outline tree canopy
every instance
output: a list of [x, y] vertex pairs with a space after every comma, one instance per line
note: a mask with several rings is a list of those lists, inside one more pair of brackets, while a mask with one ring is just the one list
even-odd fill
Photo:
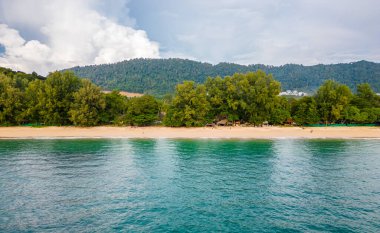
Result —
[[79, 78], [72, 72], [52, 72], [45, 79], [35, 74], [30, 75], [16, 72], [6, 69], [0, 70], [0, 125], [15, 125], [30, 124], [91, 126], [112, 124], [117, 125], [144, 126], [162, 123], [167, 126], [178, 127], [184, 126], [189, 127], [202, 126], [223, 121], [232, 124], [237, 122], [258, 126], [265, 124], [279, 125], [294, 122], [300, 125], [346, 123], [380, 123], [380, 96], [376, 94], [369, 83], [363, 83], [358, 85], [354, 94], [348, 86], [332, 80], [327, 80], [321, 85], [313, 96], [307, 96], [296, 99], [291, 99], [280, 96], [281, 84], [274, 79], [272, 75], [260, 70], [255, 72], [241, 73], [236, 73], [231, 76], [219, 77], [208, 77], [204, 84], [199, 84], [193, 81], [185, 81], [177, 85], [174, 95], [167, 95], [161, 99], [146, 95], [140, 97], [128, 98], [115, 91], [107, 94], [89, 80]]
[[212, 110], [210, 114], [212, 118], [216, 118], [220, 119], [225, 118], [231, 121], [240, 120], [256, 124], [260, 124], [264, 121], [269, 121], [273, 112], [275, 111], [275, 107], [279, 107], [280, 98], [278, 95], [281, 89], [279, 82], [275, 81], [271, 75], [267, 75], [262, 71], [258, 71], [256, 72], [250, 72], [246, 74], [241, 74], [237, 73], [232, 76], [228, 76], [223, 79], [219, 77], [207, 79], [206, 84], [207, 98], [211, 105]]
[[282, 83], [282, 90], [296, 90], [314, 93], [325, 81], [330, 79], [346, 85], [355, 90], [356, 86], [361, 83], [368, 83], [373, 87], [375, 91], [380, 92], [380, 64], [364, 61], [345, 64], [322, 65], [306, 66], [293, 64], [289, 64], [280, 66], [272, 66], [256, 64], [247, 66], [229, 63], [220, 63], [216, 65], [194, 61], [181, 59], [134, 59], [113, 64], [95, 65], [80, 67], [75, 67], [70, 69], [78, 76], [88, 78], [96, 84], [107, 90], [122, 90], [126, 91], [151, 94], [157, 96], [162, 96], [168, 93], [174, 93], [176, 85], [185, 81], [193, 81], [200, 84], [205, 83], [207, 77], [226, 76], [231, 76], [236, 73], [256, 72], [258, 70], [262, 70], [268, 74], [272, 74], [278, 81]]
[[207, 121], [207, 115], [210, 108], [210, 104], [207, 100], [206, 93], [206, 89], [204, 85], [198, 85], [191, 81], [186, 81], [182, 84], [177, 85], [176, 90], [175, 96], [168, 110], [165, 120], [165, 124], [169, 126], [184, 126], [188, 127], [193, 126], [203, 126]]

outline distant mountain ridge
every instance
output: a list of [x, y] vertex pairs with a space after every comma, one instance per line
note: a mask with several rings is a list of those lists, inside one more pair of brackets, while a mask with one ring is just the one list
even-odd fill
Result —
[[279, 66], [271, 66], [259, 64], [251, 65], [246, 66], [232, 63], [220, 63], [216, 65], [184, 59], [171, 58], [169, 59], [135, 59], [111, 64], [95, 65], [69, 68], [77, 75], [84, 78], [88, 78], [98, 85], [108, 90], [114, 90], [114, 89], [131, 92], [144, 93], [156, 95], [162, 95], [174, 91], [175, 86], [185, 80], [192, 80], [199, 83], [203, 83], [209, 76], [213, 77], [218, 76], [222, 77], [232, 75], [237, 72], [244, 73], [260, 69], [273, 75], [275, 79], [281, 82], [283, 90], [295, 90], [310, 92], [315, 91], [326, 79], [331, 79], [347, 85], [354, 90], [357, 84], [368, 82], [372, 86], [375, 91], [380, 92], [380, 63], [361, 61], [350, 63], [323, 65], [324, 64], [309, 66], [290, 64]]

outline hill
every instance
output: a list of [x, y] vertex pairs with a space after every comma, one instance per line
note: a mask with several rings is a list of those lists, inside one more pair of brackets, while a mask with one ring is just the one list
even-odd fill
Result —
[[4, 76], [21, 80], [21, 79], [25, 79], [29, 81], [36, 79], [44, 80], [46, 78], [34, 72], [30, 74], [25, 73], [20, 71], [15, 71], [11, 69], [2, 67], [0, 67], [0, 75], [4, 75]]
[[173, 92], [175, 85], [185, 80], [192, 80], [199, 83], [204, 82], [208, 76], [223, 76], [231, 75], [237, 72], [245, 73], [251, 71], [257, 71], [259, 68], [267, 73], [273, 74], [274, 78], [282, 83], [282, 90], [295, 89], [300, 91], [313, 92], [327, 79], [331, 79], [347, 85], [354, 90], [357, 84], [366, 82], [370, 83], [375, 91], [380, 92], [380, 64], [366, 61], [362, 61], [343, 64], [304, 66], [303, 65], [289, 64], [281, 66], [271, 66], [258, 64], [245, 66], [231, 63], [220, 63], [216, 65], [200, 62], [182, 59], [135, 59], [112, 64], [95, 65], [80, 67], [74, 67], [70, 69], [78, 76], [88, 78], [98, 85], [108, 90], [116, 89], [130, 92], [147, 93], [157, 95], [162, 95], [169, 92]]

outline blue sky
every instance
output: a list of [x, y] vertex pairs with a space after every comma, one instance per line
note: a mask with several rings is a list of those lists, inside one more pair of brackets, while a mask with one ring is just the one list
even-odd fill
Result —
[[2, 56], [3, 55], [5, 51], [5, 47], [4, 46], [0, 44], [0, 56]]
[[360, 60], [380, 61], [380, 47], [378, 42], [380, 38], [380, 2], [376, 0], [265, 0], [185, 0], [181, 1], [169, 0], [65, 0], [0, 0], [0, 44], [4, 51], [0, 56], [0, 65], [27, 72], [36, 71], [43, 74], [52, 71], [79, 65], [110, 63], [139, 57], [156, 58], [180, 57], [213, 63], [224, 62], [233, 62], [243, 64], [253, 64], [258, 63], [276, 65], [295, 63], [306, 65], [349, 62]]

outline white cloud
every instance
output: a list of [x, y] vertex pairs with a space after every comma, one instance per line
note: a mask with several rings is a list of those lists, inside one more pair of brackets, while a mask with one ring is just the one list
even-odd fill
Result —
[[[379, 17], [380, 0], [321, 0], [317, 1], [305, 0], [220, 0], [187, 0], [183, 1], [167, 0], [154, 1], [146, 0], [0, 0], [0, 36], [6, 51], [0, 54], [0, 65], [17, 68], [29, 72], [33, 70], [44, 73], [58, 69], [79, 65], [106, 63], [139, 57], [180, 57], [215, 63], [224, 61], [248, 64], [259, 63], [278, 65], [288, 63], [314, 64], [319, 63], [333, 63], [360, 60], [380, 61], [380, 49], [378, 41], [380, 37]], [[160, 54], [158, 43], [152, 42], [147, 35], [160, 43]], [[147, 32], [135, 29], [144, 28]]]
[[51, 49], [47, 46], [35, 40], [31, 40], [27, 42], [19, 35], [18, 31], [10, 28], [4, 24], [0, 24], [0, 44], [2, 44], [6, 50], [3, 56], [0, 57], [0, 66], [4, 66], [18, 70], [22, 70], [30, 72], [34, 70], [30, 68], [33, 66], [40, 68], [41, 70], [48, 68], [46, 63], [50, 63], [49, 58], [51, 53]]
[[[307, 65], [321, 63], [336, 63], [363, 59], [375, 61], [380, 61], [380, 49], [379, 45], [380, 31], [378, 24], [380, 17], [380, 0], [320, 0], [316, 1], [308, 0], [223, 0], [219, 1], [211, 0], [192, 0], [185, 1], [161, 0], [153, 7], [149, 7], [152, 0], [132, 0], [136, 7], [141, 6], [140, 14], [135, 16], [137, 22], [149, 31], [153, 31], [152, 35], [166, 51], [185, 54], [190, 57], [195, 57], [199, 60], [215, 63], [225, 61], [248, 64], [259, 63], [278, 65], [289, 63], [301, 63]], [[164, 26], [166, 30], [154, 30]]]
[[25, 40], [24, 39], [20, 37], [19, 33], [16, 30], [8, 28], [8, 26], [3, 24], [0, 24], [0, 42], [3, 46], [12, 48], [13, 47], [18, 47], [24, 44], [25, 42]]
[[[18, 0], [8, 1], [0, 1], [0, 5], [6, 14], [0, 20], [4, 21], [0, 26], [0, 42], [5, 48], [5, 52], [0, 58], [0, 65], [28, 72], [35, 71], [43, 74], [52, 71], [79, 65], [110, 63], [133, 58], [144, 57], [159, 57], [159, 47], [158, 43], [150, 41], [145, 31], [135, 29], [118, 23], [100, 14], [96, 9], [101, 1], [95, 0], [68, 0], [64, 1], [56, 0], [37, 0], [29, 1], [24, 5], [25, 1]], [[133, 24], [133, 20], [124, 17], [123, 21]], [[22, 29], [18, 31], [8, 26], [9, 25]], [[121, 1], [115, 1], [121, 3], [126, 4]], [[19, 34], [24, 32], [25, 36]]]
[[[197, 58], [190, 56], [188, 54], [173, 52], [161, 52], [162, 59], [163, 58], [167, 58], [165, 59], [171, 58], [175, 58], [186, 59], [196, 61], [198, 61]], [[199, 61], [202, 62], [204, 61]]]

